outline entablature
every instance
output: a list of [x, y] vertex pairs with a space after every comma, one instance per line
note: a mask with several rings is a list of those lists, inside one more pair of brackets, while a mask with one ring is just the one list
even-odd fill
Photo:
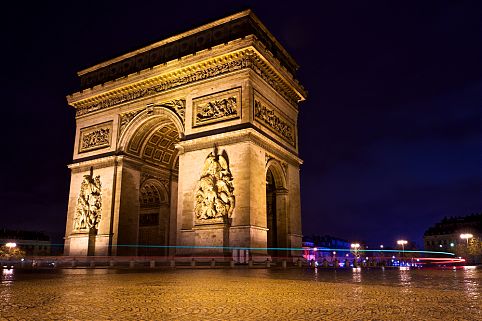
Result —
[[276, 60], [256, 38], [251, 36], [244, 39], [235, 41], [236, 43], [226, 45], [218, 50], [213, 49], [209, 52], [189, 57], [184, 61], [178, 60], [157, 69], [147, 70], [145, 74], [140, 74], [124, 78], [106, 85], [99, 86], [67, 96], [68, 103], [77, 109], [76, 115], [78, 117], [109, 108], [131, 101], [160, 94], [169, 90], [175, 89], [201, 81], [249, 68], [255, 72], [292, 105], [297, 108], [297, 103], [306, 99], [306, 93], [304, 89]]

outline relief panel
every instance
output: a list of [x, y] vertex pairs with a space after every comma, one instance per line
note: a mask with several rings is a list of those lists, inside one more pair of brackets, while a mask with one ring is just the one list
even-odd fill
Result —
[[295, 127], [294, 123], [281, 114], [277, 108], [266, 99], [259, 94], [260, 93], [254, 92], [254, 117], [256, 121], [269, 129], [282, 139], [290, 144], [291, 146], [296, 147], [295, 131]]
[[103, 148], [111, 147], [112, 131], [112, 121], [107, 122], [84, 128], [80, 129], [79, 149], [79, 153], [81, 153]]
[[213, 94], [206, 96], [193, 99], [193, 127], [201, 126], [228, 120], [237, 119], [241, 117], [241, 87]]

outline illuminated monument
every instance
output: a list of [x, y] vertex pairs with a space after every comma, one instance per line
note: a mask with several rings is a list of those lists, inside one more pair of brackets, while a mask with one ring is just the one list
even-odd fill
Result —
[[[298, 102], [305, 100], [306, 92], [294, 77], [297, 64], [249, 9], [225, 18], [99, 64], [78, 73], [81, 81], [81, 90], [67, 97], [68, 103], [76, 109], [76, 134], [73, 158], [65, 242], [65, 255], [197, 255], [208, 254], [229, 255], [229, 250], [221, 247], [282, 248], [301, 247], [301, 230], [298, 144], [297, 139]], [[259, 249], [251, 251], [255, 255], [290, 255], [295, 253]], [[190, 246], [210, 246], [219, 248], [190, 248]]]

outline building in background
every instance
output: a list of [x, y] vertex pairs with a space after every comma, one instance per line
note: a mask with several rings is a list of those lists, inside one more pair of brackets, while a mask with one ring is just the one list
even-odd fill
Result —
[[20, 231], [16, 230], [0, 229], [0, 244], [4, 245], [8, 243], [15, 243], [20, 250], [24, 251], [27, 256], [46, 256], [51, 255], [51, 244], [50, 237], [42, 232], [34, 231]]
[[[424, 235], [424, 245], [426, 250], [437, 251], [445, 251], [452, 252], [459, 256], [467, 258], [469, 262], [480, 262], [482, 254], [482, 213], [461, 217], [446, 217], [427, 230]], [[464, 238], [460, 237], [464, 234]]]
[[[340, 238], [334, 237], [327, 235], [312, 235], [303, 237], [303, 246], [304, 252], [303, 257], [308, 260], [312, 260], [319, 261], [324, 259], [331, 260], [337, 259], [340, 261], [345, 255], [349, 253], [351, 243], [346, 240]], [[341, 249], [343, 251], [337, 251]]]

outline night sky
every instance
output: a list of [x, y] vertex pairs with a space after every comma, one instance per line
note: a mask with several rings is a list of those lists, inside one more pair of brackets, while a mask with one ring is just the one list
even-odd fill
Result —
[[401, 237], [420, 242], [424, 230], [445, 216], [460, 216], [482, 211], [482, 6], [480, 2], [440, 1], [393, 2], [297, 1], [282, 2], [216, 1], [116, 1], [110, 2], [64, 1], [60, 3], [12, 1], [2, 4], [1, 35], [2, 50], [1, 97], [2, 110], [1, 205], [1, 227], [44, 231], [59, 239], [64, 234], [70, 178], [67, 164], [72, 162], [75, 126], [74, 109], [67, 105], [65, 96], [78, 90], [80, 83], [75, 73], [84, 68], [250, 7], [300, 65], [297, 77], [308, 91], [309, 97], [300, 107], [299, 130], [300, 157], [305, 161], [301, 168], [301, 186], [303, 234], [328, 234], [351, 240], [364, 240], [373, 244], [392, 244]]

